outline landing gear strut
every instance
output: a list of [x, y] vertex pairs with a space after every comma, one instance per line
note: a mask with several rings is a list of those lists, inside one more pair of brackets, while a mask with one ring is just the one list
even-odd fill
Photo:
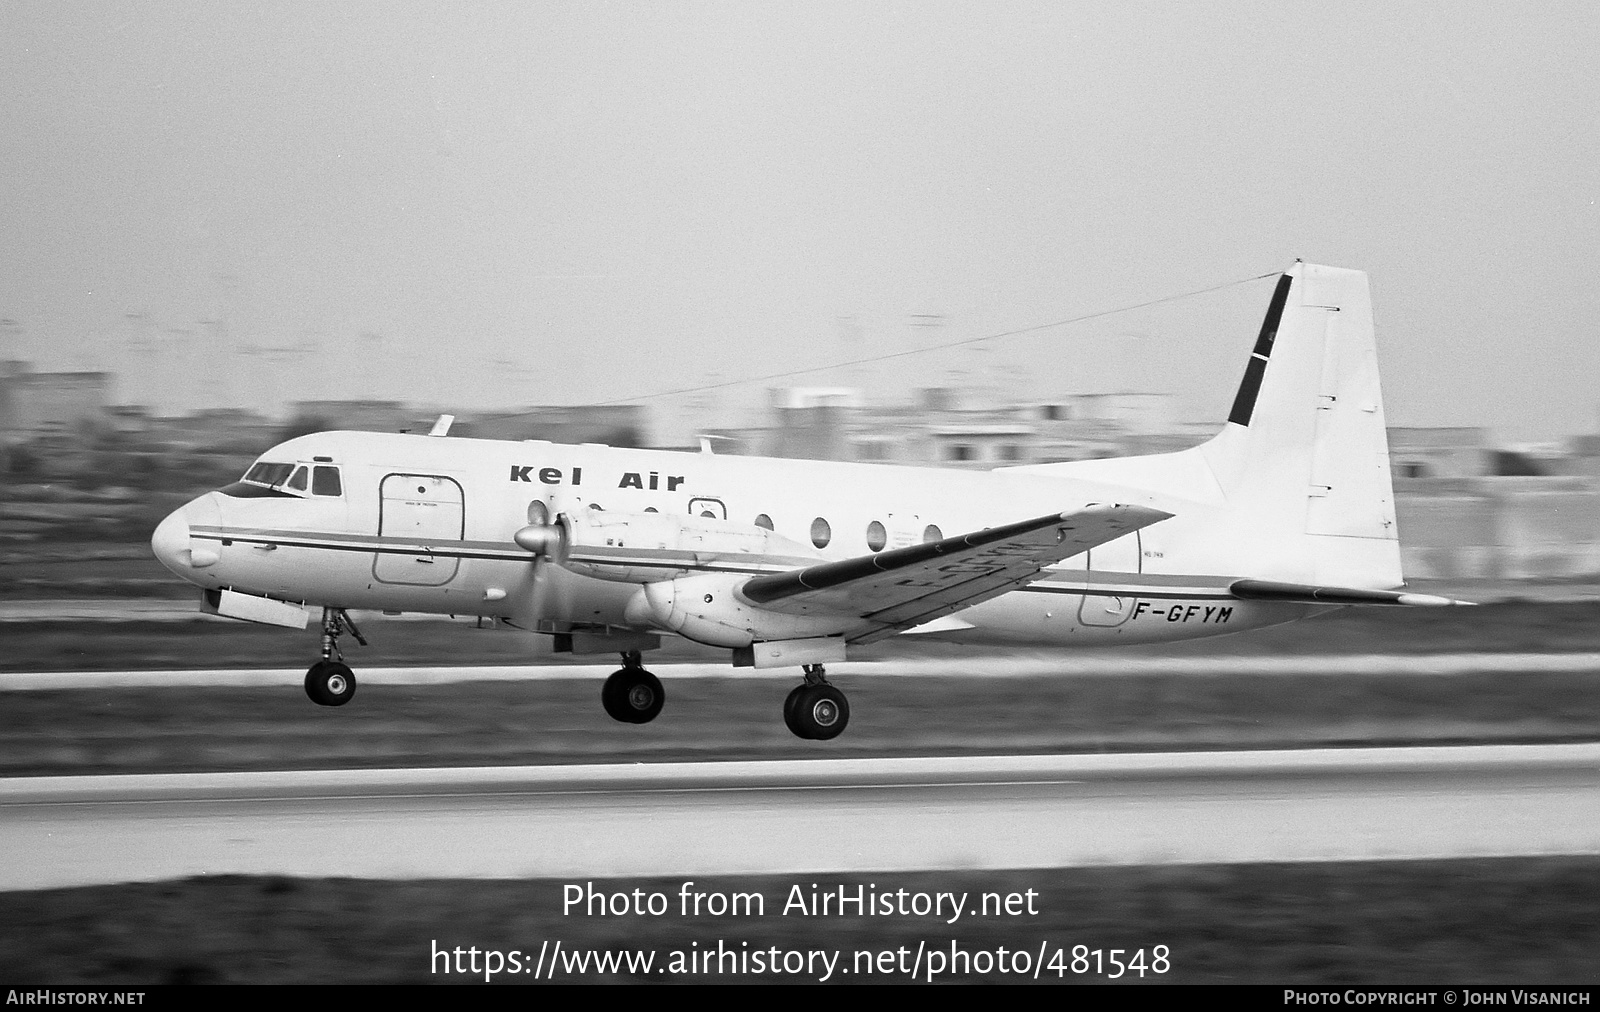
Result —
[[305, 690], [311, 701], [324, 706], [342, 706], [352, 698], [356, 689], [356, 680], [351, 668], [345, 664], [336, 639], [347, 631], [364, 647], [368, 643], [343, 609], [324, 608], [322, 620], [322, 659], [310, 667], [305, 678]]
[[828, 740], [838, 736], [847, 726], [849, 718], [849, 706], [845, 695], [837, 688], [827, 681], [823, 664], [804, 665], [804, 683], [791, 691], [784, 703], [783, 712], [785, 722], [790, 731], [800, 738], [814, 740]]
[[622, 654], [623, 667], [607, 678], [602, 691], [602, 703], [608, 715], [621, 722], [639, 724], [648, 723], [660, 713], [664, 703], [664, 691], [660, 682], [655, 676], [643, 668], [640, 651], [627, 651]]

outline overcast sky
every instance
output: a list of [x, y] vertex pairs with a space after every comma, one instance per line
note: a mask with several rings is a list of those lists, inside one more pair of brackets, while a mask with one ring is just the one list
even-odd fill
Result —
[[[1508, 441], [1596, 430], [1600, 396], [1600, 4], [652, 3], [0, 3], [0, 318], [0, 353], [51, 368], [117, 368], [117, 398], [171, 408], [364, 395], [471, 408], [618, 399], [983, 336], [1261, 275], [1303, 258], [1370, 272], [1390, 424], [1489, 426]], [[879, 395], [954, 379], [1036, 396], [1091, 390], [1171, 390], [1188, 416], [1223, 417], [1272, 285], [1269, 280], [970, 349], [798, 377], [792, 383], [865, 386]], [[759, 401], [765, 383], [648, 403], [666, 418]]]

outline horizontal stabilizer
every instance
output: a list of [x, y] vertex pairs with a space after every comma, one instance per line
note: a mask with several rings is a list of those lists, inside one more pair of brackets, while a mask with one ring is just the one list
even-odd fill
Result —
[[1321, 586], [1250, 579], [1241, 579], [1230, 583], [1229, 590], [1236, 598], [1246, 600], [1335, 605], [1388, 605], [1430, 607], [1469, 605], [1474, 603], [1440, 596], [1403, 592]]

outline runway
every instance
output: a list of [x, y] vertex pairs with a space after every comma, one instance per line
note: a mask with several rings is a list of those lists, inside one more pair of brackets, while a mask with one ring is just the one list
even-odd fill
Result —
[[0, 781], [0, 889], [25, 889], [225, 874], [406, 878], [587, 877], [1062, 867], [1092, 865], [1426, 858], [1600, 853], [1600, 745], [1426, 748], [798, 761], [19, 778]]
[[[850, 662], [829, 666], [830, 673], [846, 684], [854, 677], [959, 678], [980, 674], [992, 678], [1064, 677], [1113, 674], [1132, 676], [1191, 675], [1201, 677], [1256, 675], [1314, 675], [1339, 676], [1384, 674], [1450, 676], [1484, 672], [1600, 672], [1600, 653], [1486, 653], [1301, 655], [1132, 656], [1114, 651], [1078, 651], [1070, 653], [1026, 653], [972, 660], [895, 659]], [[0, 672], [0, 691], [161, 687], [231, 688], [280, 686], [299, 689], [305, 677], [305, 668], [229, 668], [111, 671]], [[473, 681], [519, 682], [558, 679], [603, 679], [616, 670], [616, 662], [506, 665], [356, 666], [358, 683], [374, 685], [434, 685]], [[796, 675], [789, 669], [756, 670], [719, 663], [668, 663], [651, 668], [661, 679], [712, 679], [794, 681]]]

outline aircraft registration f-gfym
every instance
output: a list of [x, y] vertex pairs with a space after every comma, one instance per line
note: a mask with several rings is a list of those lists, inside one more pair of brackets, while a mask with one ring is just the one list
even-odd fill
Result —
[[203, 609], [244, 620], [304, 629], [310, 605], [322, 607], [322, 657], [305, 676], [306, 692], [319, 705], [344, 705], [357, 685], [337, 646], [354, 609], [481, 616], [554, 637], [556, 650], [621, 653], [623, 666], [604, 683], [603, 707], [620, 722], [647, 723], [661, 711], [665, 693], [640, 660], [667, 633], [728, 650], [735, 666], [802, 666], [805, 677], [783, 704], [785, 723], [800, 738], [833, 739], [848, 723], [848, 701], [824, 674], [855, 647], [906, 632], [1085, 647], [1184, 639], [1283, 623], [1334, 606], [1357, 604], [1445, 605], [1450, 599], [1405, 593], [1403, 584], [1367, 277], [1361, 272], [1298, 263], [1279, 279], [1227, 421], [1211, 440], [1181, 452], [969, 471], [398, 434], [340, 431], [296, 437], [264, 453], [239, 482], [199, 497], [164, 520], [152, 537], [153, 552], [171, 571], [203, 589]]

